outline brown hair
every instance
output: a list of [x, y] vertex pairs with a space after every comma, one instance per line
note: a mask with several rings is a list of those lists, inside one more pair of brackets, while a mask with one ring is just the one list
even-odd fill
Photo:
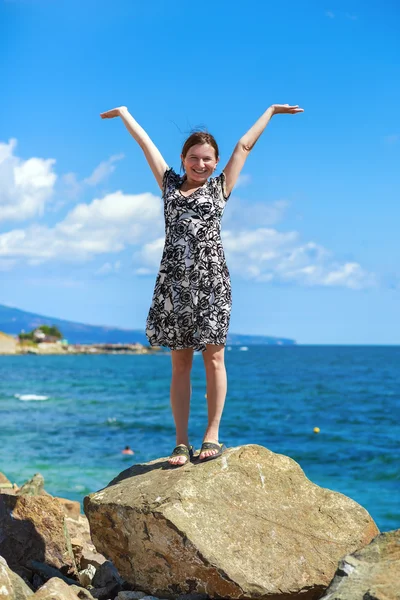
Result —
[[[218, 145], [213, 135], [205, 131], [194, 131], [186, 140], [182, 148], [182, 154], [183, 158], [185, 158], [190, 148], [195, 145], [200, 144], [209, 144], [213, 148], [215, 152], [216, 157], [217, 161], [219, 157], [219, 150]], [[183, 161], [181, 161], [181, 169], [184, 170]]]

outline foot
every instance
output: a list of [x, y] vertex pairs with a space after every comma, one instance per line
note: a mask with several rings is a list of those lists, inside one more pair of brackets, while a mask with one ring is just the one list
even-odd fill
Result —
[[[218, 453], [218, 449], [209, 449], [202, 451], [199, 455], [199, 460], [202, 460], [210, 456], [214, 455]], [[204, 441], [203, 439], [203, 443], [208, 443], [206, 442], [212, 443], [219, 444], [218, 440], [209, 439], [205, 439]]]
[[184, 444], [180, 444], [176, 446], [168, 460], [169, 463], [174, 466], [180, 466], [186, 464], [190, 459], [193, 452], [193, 448]]

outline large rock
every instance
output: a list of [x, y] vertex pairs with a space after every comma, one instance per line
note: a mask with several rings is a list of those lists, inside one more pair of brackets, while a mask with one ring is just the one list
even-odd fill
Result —
[[89, 519], [93, 541], [99, 551], [112, 560], [120, 573], [133, 587], [159, 597], [175, 597], [180, 594], [206, 594], [210, 597], [274, 599], [299, 598], [306, 600], [320, 597], [332, 578], [341, 557], [368, 543], [379, 531], [366, 510], [347, 497], [319, 487], [307, 479], [298, 464], [288, 457], [276, 454], [260, 446], [250, 445], [229, 449], [220, 459], [171, 469], [165, 458], [141, 465], [135, 465], [122, 473], [104, 489], [85, 498], [84, 509]]
[[378, 535], [370, 544], [354, 553], [343, 558], [339, 563], [334, 579], [323, 597], [326, 600], [400, 600], [400, 529]]
[[75, 593], [74, 589], [62, 580], [58, 578], [52, 578], [43, 585], [34, 595], [30, 600], [79, 600], [79, 596]]
[[29, 597], [33, 596], [33, 592], [22, 579], [9, 568], [5, 559], [0, 555], [0, 597], [9, 600], [25, 600]]
[[9, 480], [4, 474], [0, 472], [0, 489], [9, 489], [13, 488], [13, 485]]
[[62, 508], [57, 500], [47, 495], [31, 496], [14, 496], [6, 494], [0, 494], [0, 554], [5, 558], [12, 569], [21, 566], [30, 568], [30, 561], [37, 561], [59, 569], [65, 575], [78, 576], [67, 529], [65, 525], [65, 516]]
[[43, 476], [39, 473], [37, 473], [29, 480], [22, 485], [19, 489], [17, 495], [22, 495], [33, 496], [47, 494], [44, 489], [44, 480]]
[[78, 501], [74, 501], [60, 497], [56, 497], [62, 507], [64, 511], [65, 515], [72, 519], [79, 520], [80, 514], [80, 504]]

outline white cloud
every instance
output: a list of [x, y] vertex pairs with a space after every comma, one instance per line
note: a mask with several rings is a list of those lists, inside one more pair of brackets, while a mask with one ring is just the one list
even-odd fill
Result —
[[22, 221], [42, 216], [45, 209], [55, 212], [72, 199], [77, 199], [87, 186], [92, 187], [97, 185], [111, 175], [115, 169], [115, 163], [124, 158], [124, 154], [116, 154], [99, 164], [93, 171], [90, 176], [80, 181], [75, 173], [69, 172], [58, 177], [54, 169], [55, 159], [46, 159], [34, 157], [24, 160], [14, 154], [17, 144], [16, 138], [11, 138], [8, 143], [0, 142], [0, 221]]
[[44, 159], [33, 157], [25, 161], [13, 155], [17, 144], [17, 139], [11, 138], [8, 143], [0, 143], [0, 221], [14, 220], [21, 221], [42, 215], [46, 204], [52, 197], [57, 176], [53, 170], [55, 159]]
[[339, 264], [328, 250], [314, 242], [310, 242], [299, 245], [299, 234], [295, 232], [281, 233], [273, 229], [260, 228], [252, 231], [228, 231], [222, 234], [223, 243], [229, 271], [233, 274], [237, 274], [247, 279], [263, 282], [268, 281], [297, 283], [301, 285], [340, 286], [355, 289], [359, 289], [376, 285], [376, 279], [374, 275], [365, 271], [358, 263], [351, 263]]
[[98, 275], [106, 275], [119, 272], [121, 267], [121, 261], [115, 261], [114, 263], [112, 262], [106, 262], [97, 270], [95, 274]]
[[148, 268], [142, 267], [134, 270], [134, 273], [137, 275], [145, 275], [154, 274], [154, 270]]
[[33, 225], [25, 229], [15, 229], [0, 235], [0, 258], [23, 258], [29, 261], [31, 265], [37, 265], [49, 260], [70, 261], [83, 261], [92, 259], [96, 255], [119, 252], [129, 245], [143, 244], [151, 235], [159, 235], [164, 228], [160, 198], [148, 193], [136, 195], [125, 195], [120, 190], [102, 198], [93, 200], [90, 204], [79, 204], [60, 222], [51, 228], [40, 225]]
[[[97, 256], [105, 255], [104, 263], [95, 273], [100, 276], [118, 272], [121, 267], [120, 260], [111, 260], [109, 255], [116, 254], [129, 247], [136, 247], [133, 256], [133, 272], [138, 275], [155, 274], [158, 270], [164, 245], [164, 224], [162, 203], [159, 197], [149, 193], [130, 195], [118, 190], [86, 203], [77, 204], [60, 222], [51, 227], [38, 224], [13, 229], [0, 235], [0, 271], [10, 270], [22, 262], [34, 267], [49, 261], [68, 262], [79, 262], [92, 260]], [[285, 199], [268, 204], [263, 203], [247, 204], [232, 197], [224, 224], [222, 238], [229, 269], [232, 274], [257, 281], [290, 282], [304, 285], [341, 286], [357, 289], [377, 284], [375, 276], [367, 272], [356, 262], [338, 262], [326, 248], [311, 241], [302, 243], [298, 231], [281, 232], [272, 227], [282, 219], [289, 204]], [[0, 144], [0, 218], [25, 219], [41, 215], [53, 192], [56, 175], [53, 171], [54, 159], [32, 158], [26, 161], [13, 156], [17, 140], [11, 139], [8, 144]], [[63, 176], [63, 183], [78, 191], [82, 185], [96, 185], [114, 170], [113, 164], [123, 156], [115, 155], [98, 166], [81, 184], [72, 172]]]
[[[78, 197], [82, 190], [84, 186], [79, 181], [76, 174], [72, 172], [61, 175], [60, 180], [62, 184], [62, 196], [66, 196], [73, 199]], [[58, 206], [61, 206], [66, 202], [60, 201]]]
[[235, 189], [239, 187], [243, 187], [247, 185], [251, 182], [251, 175], [243, 173], [241, 174], [240, 174], [237, 180], [235, 185]]
[[141, 266], [135, 269], [135, 273], [139, 275], [146, 275], [152, 272], [155, 272], [159, 267], [163, 251], [165, 238], [164, 237], [160, 237], [150, 242], [146, 243], [142, 248], [133, 255], [133, 263]]
[[[339, 18], [343, 17], [343, 14], [346, 19], [353, 20], [353, 21], [358, 19], [358, 16], [354, 14], [346, 13], [339, 13]], [[326, 10], [325, 13], [326, 16], [331, 19], [334, 19], [336, 15], [333, 11], [329, 10]]]
[[117, 155], [113, 155], [107, 160], [102, 162], [97, 166], [89, 177], [83, 180], [84, 183], [90, 186], [94, 186], [101, 182], [114, 172], [115, 167], [113, 163], [124, 158], [124, 154], [122, 153]]
[[329, 271], [323, 278], [323, 285], [329, 286], [344, 285], [349, 288], [358, 289], [375, 285], [376, 283], [375, 275], [365, 272], [358, 263], [347, 263], [336, 267], [336, 270]]

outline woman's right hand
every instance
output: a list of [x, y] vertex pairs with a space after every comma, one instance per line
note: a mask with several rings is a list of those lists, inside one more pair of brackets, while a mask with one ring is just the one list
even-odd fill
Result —
[[100, 115], [102, 119], [118, 117], [121, 116], [121, 115], [123, 111], [127, 111], [127, 107], [125, 106], [120, 106], [120, 107], [112, 109], [102, 113], [100, 113]]

